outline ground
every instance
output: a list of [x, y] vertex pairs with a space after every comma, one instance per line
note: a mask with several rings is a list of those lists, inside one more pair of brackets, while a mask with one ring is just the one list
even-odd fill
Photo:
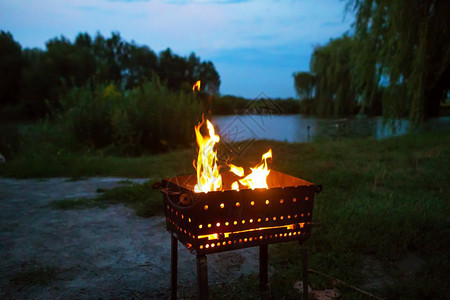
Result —
[[[0, 298], [103, 298], [164, 298], [168, 296], [170, 277], [170, 237], [165, 228], [164, 218], [160, 216], [145, 218], [137, 217], [133, 209], [121, 205], [112, 205], [105, 208], [95, 208], [79, 210], [65, 210], [55, 209], [48, 206], [51, 201], [65, 198], [94, 197], [98, 188], [107, 189], [127, 183], [119, 178], [97, 178], [73, 181], [64, 178], [36, 179], [21, 180], [0, 178]], [[208, 256], [209, 279], [211, 284], [236, 280], [241, 276], [258, 272], [258, 248], [251, 248]], [[194, 295], [196, 288], [196, 270], [195, 257], [180, 245], [179, 250], [179, 289], [181, 294]], [[132, 179], [137, 183], [145, 180]]]

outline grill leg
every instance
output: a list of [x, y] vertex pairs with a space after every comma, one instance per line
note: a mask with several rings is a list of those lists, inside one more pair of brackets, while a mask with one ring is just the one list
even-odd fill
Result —
[[267, 294], [269, 290], [268, 277], [268, 245], [260, 245], [259, 248], [259, 260], [260, 258], [259, 267], [259, 271], [260, 289], [261, 295], [265, 295]]
[[196, 260], [197, 258], [197, 273], [198, 295], [198, 299], [203, 300], [207, 300], [208, 298], [208, 282], [207, 263], [207, 259], [206, 255], [197, 255]]
[[308, 275], [307, 252], [306, 242], [304, 241], [300, 241], [301, 249], [302, 261], [303, 285], [303, 298], [304, 300], [308, 300]]
[[177, 299], [177, 271], [178, 251], [178, 242], [177, 238], [173, 235], [171, 235], [171, 299]]

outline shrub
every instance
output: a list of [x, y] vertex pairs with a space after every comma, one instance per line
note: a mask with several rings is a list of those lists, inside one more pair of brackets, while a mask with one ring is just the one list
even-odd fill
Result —
[[110, 85], [93, 88], [89, 86], [69, 90], [60, 100], [62, 109], [56, 113], [56, 123], [60, 126], [79, 143], [90, 148], [99, 149], [107, 148], [125, 155], [139, 155], [145, 152], [159, 152], [178, 147], [188, 145], [194, 140], [193, 131], [194, 126], [201, 116], [202, 104], [197, 101], [194, 94], [177, 93], [170, 90], [155, 77], [152, 81], [147, 81], [140, 86], [126, 93], [122, 93], [116, 86]]

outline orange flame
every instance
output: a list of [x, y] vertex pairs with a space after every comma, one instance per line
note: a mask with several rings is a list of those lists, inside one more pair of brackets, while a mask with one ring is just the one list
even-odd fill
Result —
[[195, 89], [197, 89], [197, 91], [201, 91], [200, 90], [201, 81], [199, 80], [193, 85], [192, 89], [195, 93]]
[[244, 176], [244, 169], [241, 167], [236, 166], [232, 164], [228, 164], [229, 168], [230, 166], [230, 171], [234, 173], [236, 175], [240, 177]]
[[231, 188], [233, 190], [239, 191], [239, 185], [238, 181], [236, 181], [232, 183]]
[[208, 120], [206, 120], [207, 127], [210, 137], [202, 136], [200, 129], [204, 123], [204, 119], [202, 116], [202, 121], [199, 125], [195, 126], [196, 139], [199, 148], [198, 152], [198, 156], [196, 164], [197, 176], [197, 183], [194, 189], [195, 192], [202, 192], [217, 191], [222, 189], [222, 178], [219, 173], [219, 169], [217, 165], [217, 152], [214, 148], [215, 144], [220, 141], [220, 137], [216, 135], [212, 123]]
[[270, 148], [269, 151], [262, 155], [262, 159], [260, 164], [256, 165], [254, 168], [250, 168], [252, 173], [247, 176], [239, 181], [242, 185], [246, 186], [251, 189], [260, 188], [268, 188], [267, 181], [267, 177], [270, 173], [270, 169], [268, 168], [267, 159], [272, 157], [272, 151]]

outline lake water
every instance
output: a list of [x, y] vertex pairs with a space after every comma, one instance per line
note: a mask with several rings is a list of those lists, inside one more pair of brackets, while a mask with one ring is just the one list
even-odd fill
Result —
[[[238, 142], [246, 140], [263, 139], [291, 142], [308, 142], [317, 137], [331, 138], [348, 137], [374, 137], [377, 139], [381, 139], [404, 134], [410, 131], [410, 123], [406, 120], [400, 120], [384, 123], [382, 117], [372, 118], [361, 118], [325, 119], [301, 115], [263, 115], [247, 114], [245, 115], [234, 115], [213, 117], [212, 121], [220, 135], [226, 141]], [[424, 131], [443, 131], [450, 132], [450, 117], [439, 117], [441, 118], [430, 119], [417, 130]]]

